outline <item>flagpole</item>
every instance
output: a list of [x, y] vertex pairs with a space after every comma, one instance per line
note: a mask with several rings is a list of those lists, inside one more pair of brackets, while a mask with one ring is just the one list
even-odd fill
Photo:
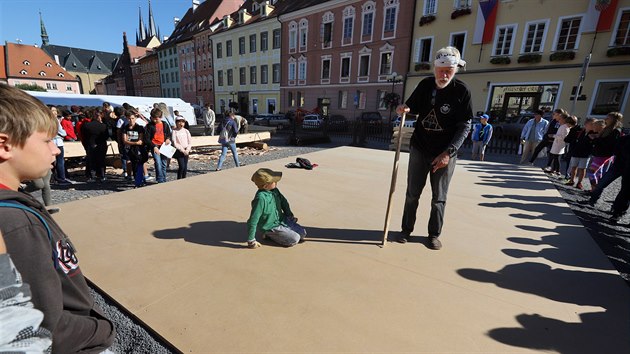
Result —
[[391, 216], [391, 206], [397, 178], [398, 169], [400, 152], [401, 148], [402, 138], [402, 129], [404, 125], [406, 117], [406, 112], [403, 112], [398, 129], [398, 134], [392, 174], [389, 194], [385, 220], [383, 237], [381, 245], [384, 247], [386, 245], [389, 229], [390, 220]]

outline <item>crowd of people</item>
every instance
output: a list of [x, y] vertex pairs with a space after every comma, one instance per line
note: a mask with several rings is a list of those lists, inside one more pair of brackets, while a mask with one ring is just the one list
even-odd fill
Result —
[[[621, 188], [612, 206], [610, 222], [616, 223], [630, 207], [630, 136], [622, 134], [623, 115], [618, 112], [611, 112], [603, 119], [586, 118], [583, 126], [578, 125], [579, 117], [568, 114], [566, 110], [559, 108], [552, 112], [549, 121], [543, 118], [544, 112], [540, 110], [536, 111], [533, 118], [528, 121], [521, 132], [522, 155], [520, 163], [533, 165], [535, 160], [543, 150], [547, 149], [548, 159], [543, 171], [553, 177], [561, 179], [564, 184], [581, 190], [585, 189], [583, 182], [586, 177], [590, 183], [590, 188], [587, 192], [589, 198], [586, 202], [594, 206], [605, 188], [618, 178], [622, 178]], [[566, 161], [566, 169], [561, 168], [561, 161]]]

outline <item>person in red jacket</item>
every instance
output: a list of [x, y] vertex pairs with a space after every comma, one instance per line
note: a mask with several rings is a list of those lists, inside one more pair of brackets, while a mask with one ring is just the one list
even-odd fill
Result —
[[62, 128], [66, 131], [66, 135], [64, 138], [65, 141], [76, 141], [77, 139], [74, 126], [72, 122], [72, 113], [69, 111], [64, 111], [62, 114], [62, 120], [60, 121]]

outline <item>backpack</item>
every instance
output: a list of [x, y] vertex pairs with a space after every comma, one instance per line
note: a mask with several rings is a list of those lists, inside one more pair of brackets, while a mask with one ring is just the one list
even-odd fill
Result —
[[222, 128], [222, 129], [219, 135], [219, 142], [225, 142], [229, 141], [230, 136], [228, 128], [228, 124], [225, 124]]

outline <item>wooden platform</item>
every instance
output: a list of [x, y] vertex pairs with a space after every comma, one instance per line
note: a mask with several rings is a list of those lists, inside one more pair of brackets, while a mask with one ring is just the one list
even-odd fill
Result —
[[[460, 160], [450, 190], [441, 252], [427, 249], [424, 244], [430, 192], [423, 194], [415, 236], [409, 244], [390, 243], [380, 246], [394, 152], [345, 147], [303, 155], [320, 166], [311, 171], [283, 167], [295, 157], [213, 173], [125, 192], [63, 204], [56, 218], [74, 241], [82, 269], [89, 278], [184, 353], [334, 352], [427, 353], [630, 353], [630, 290], [539, 168]], [[255, 251], [244, 248], [250, 202], [256, 190], [249, 177], [260, 166], [284, 171], [284, 178], [278, 185], [309, 234], [306, 243], [287, 249], [267, 243]], [[392, 229], [398, 231], [404, 194], [407, 154], [403, 153], [393, 210]]]
[[[253, 142], [265, 141], [269, 140], [271, 136], [269, 131], [261, 131], [257, 132], [237, 135], [236, 142], [237, 144]], [[85, 156], [85, 151], [80, 142], [64, 142], [64, 158], [82, 157]], [[218, 135], [213, 136], [192, 136], [192, 141], [193, 147], [212, 146], [221, 145], [218, 141]], [[108, 143], [108, 155], [117, 154], [119, 153], [118, 148], [118, 143], [110, 141]]]

